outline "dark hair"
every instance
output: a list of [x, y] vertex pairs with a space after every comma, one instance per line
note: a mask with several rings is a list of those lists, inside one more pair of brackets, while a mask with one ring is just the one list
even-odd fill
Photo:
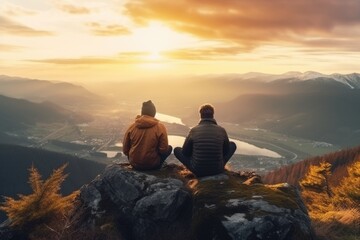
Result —
[[205, 104], [201, 106], [199, 110], [201, 118], [213, 118], [214, 116], [214, 107], [210, 104]]

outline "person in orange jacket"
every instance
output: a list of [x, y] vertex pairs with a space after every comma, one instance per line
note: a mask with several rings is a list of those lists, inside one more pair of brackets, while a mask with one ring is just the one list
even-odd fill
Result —
[[127, 156], [132, 167], [137, 170], [151, 170], [160, 169], [165, 160], [172, 153], [172, 147], [168, 143], [168, 137], [166, 128], [159, 120], [155, 118], [156, 112], [155, 106], [151, 100], [142, 103], [141, 115], [137, 116], [134, 123], [130, 125], [125, 134], [123, 141], [123, 153]]

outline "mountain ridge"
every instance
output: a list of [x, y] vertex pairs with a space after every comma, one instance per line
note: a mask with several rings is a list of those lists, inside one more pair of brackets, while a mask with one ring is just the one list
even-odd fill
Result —
[[36, 103], [23, 99], [18, 99], [0, 95], [0, 113], [1, 111], [0, 120], [0, 131], [17, 130], [23, 129], [35, 124], [39, 122], [62, 122], [67, 121], [82, 122], [87, 121], [92, 118], [89, 115], [85, 114], [76, 113], [70, 110], [68, 110], [50, 102]]
[[258, 72], [250, 72], [242, 74], [231, 74], [213, 75], [213, 77], [223, 77], [227, 79], [227, 81], [245, 80], [249, 80], [266, 82], [270, 83], [274, 81], [280, 80], [297, 81], [303, 81], [314, 80], [320, 78], [327, 78], [325, 79], [336, 81], [343, 84], [352, 89], [356, 89], [360, 88], [360, 73], [341, 74], [337, 73], [329, 74], [324, 74], [319, 72], [311, 71], [301, 72], [293, 71], [289, 71], [291, 72], [286, 72], [282, 74], [270, 74]]
[[31, 101], [37, 102], [50, 101], [62, 105], [79, 106], [91, 104], [95, 104], [102, 103], [105, 99], [96, 94], [91, 92], [82, 86], [67, 82], [57, 81], [42, 80], [19, 77], [15, 77], [4, 75], [0, 75], [0, 94], [15, 98], [22, 98]]

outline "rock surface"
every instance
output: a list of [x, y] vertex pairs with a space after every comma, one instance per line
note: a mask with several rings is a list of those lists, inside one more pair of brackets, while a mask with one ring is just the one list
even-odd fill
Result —
[[239, 174], [229, 172], [211, 177], [195, 179], [181, 167], [176, 165], [169, 165], [158, 171], [142, 172], [135, 171], [127, 166], [112, 165], [89, 184], [80, 189], [78, 212], [82, 212], [77, 222], [79, 228], [106, 230], [108, 225], [117, 230], [113, 233], [121, 234], [121, 239], [155, 239], [159, 240], [184, 239], [217, 239], [221, 240], [232, 239], [246, 240], [261, 239], [300, 239], [314, 239], [310, 221], [303, 203], [296, 189], [290, 185], [284, 184], [273, 186], [267, 186], [258, 183], [251, 185], [244, 184]]

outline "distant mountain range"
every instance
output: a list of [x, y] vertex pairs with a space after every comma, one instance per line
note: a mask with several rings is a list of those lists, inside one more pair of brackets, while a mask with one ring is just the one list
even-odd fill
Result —
[[55, 104], [50, 102], [36, 103], [21, 99], [18, 99], [7, 97], [0, 95], [0, 131], [7, 131], [24, 129], [34, 125], [37, 123], [44, 123], [63, 122], [68, 121], [77, 123], [89, 121], [92, 118], [88, 115], [83, 113], [77, 113], [63, 108]]
[[360, 75], [356, 74], [342, 75], [338, 74], [326, 75], [317, 73], [310, 72], [303, 74], [295, 74], [295, 73], [279, 75], [250, 74], [241, 79], [237, 78], [232, 78], [225, 83], [233, 86], [235, 88], [240, 89], [241, 93], [233, 100], [217, 104], [217, 117], [224, 121], [242, 124], [250, 124], [273, 131], [314, 140], [328, 142], [346, 147], [357, 145], [360, 141], [360, 111], [357, 109], [360, 104]]
[[36, 102], [40, 102], [49, 101], [64, 106], [68, 106], [77, 107], [86, 106], [90, 104], [96, 104], [103, 103], [105, 99], [89, 91], [81, 86], [65, 82], [55, 82], [49, 81], [7, 76], [3, 75], [0, 75], [0, 94], [5, 96], [17, 98], [21, 98]]
[[244, 74], [238, 74], [230, 75], [235, 81], [240, 79], [244, 80], [261, 81], [269, 82], [281, 80], [298, 81], [304, 81], [317, 79], [321, 78], [323, 79], [327, 79], [327, 81], [336, 81], [345, 85], [352, 89], [360, 89], [360, 74], [356, 73], [346, 74], [340, 74], [336, 73], [328, 75], [317, 72], [312, 71], [304, 72], [305, 73], [300, 72], [296, 72], [292, 71], [293, 72], [289, 72], [282, 74], [269, 74], [253, 72], [248, 73]]

